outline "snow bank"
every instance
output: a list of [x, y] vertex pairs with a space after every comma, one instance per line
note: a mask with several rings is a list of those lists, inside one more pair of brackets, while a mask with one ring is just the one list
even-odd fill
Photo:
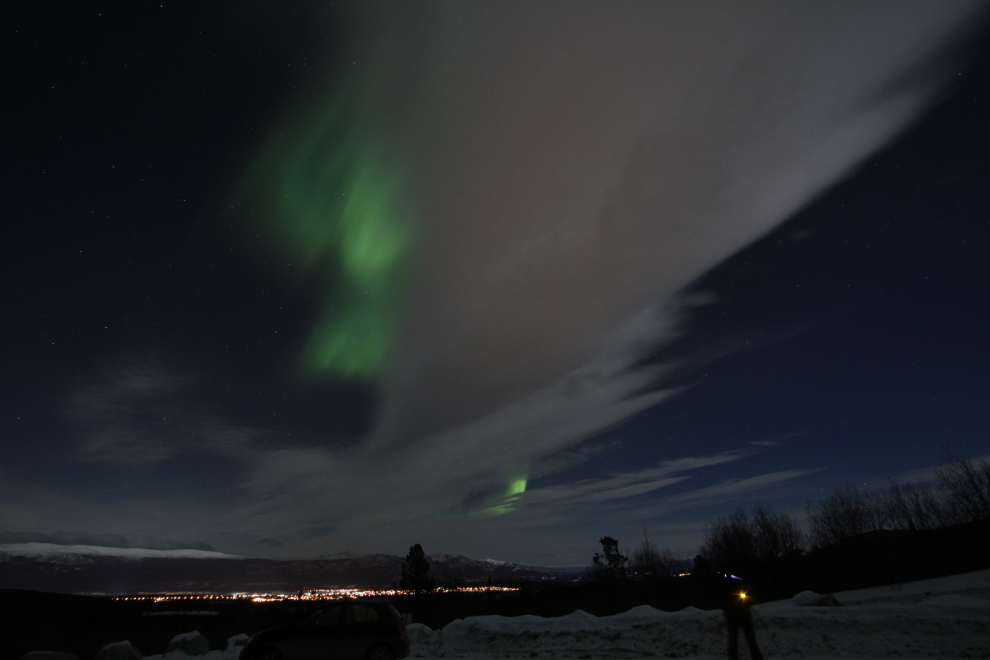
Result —
[[[834, 594], [843, 607], [808, 607], [824, 597], [808, 591], [792, 599], [754, 606], [757, 638], [765, 657], [862, 658], [895, 655], [910, 657], [985, 657], [990, 639], [990, 570], [938, 580]], [[482, 616], [456, 620], [437, 632], [417, 623], [407, 626], [413, 658], [460, 658], [471, 660], [540, 658], [589, 660], [593, 658], [692, 657], [724, 658], [727, 632], [720, 612], [690, 609], [669, 613], [642, 606], [614, 616], [596, 617], [579, 610], [565, 617], [547, 618], [529, 615], [516, 617]]]
[[823, 595], [812, 591], [804, 591], [795, 595], [791, 600], [791, 604], [799, 606], [839, 606], [843, 604], [831, 593]]
[[192, 631], [174, 636], [165, 651], [165, 656], [169, 657], [177, 653], [188, 655], [201, 656], [206, 654], [210, 651], [208, 640], [197, 631]]
[[959, 593], [971, 593], [982, 592], [983, 597], [990, 597], [990, 569], [986, 570], [907, 583], [836, 593], [836, 597], [842, 602], [850, 604], [868, 602], [918, 602], [921, 598], [936, 594]]
[[547, 618], [530, 615], [516, 617], [482, 616], [456, 620], [439, 631], [417, 629], [415, 639], [410, 634], [412, 644], [411, 655], [417, 658], [521, 658], [532, 657], [579, 658], [617, 658], [640, 657], [660, 654], [670, 656], [718, 655], [722, 645], [719, 629], [723, 625], [720, 612], [705, 612], [692, 608], [673, 613], [662, 612], [646, 605], [615, 616], [597, 617], [580, 610], [563, 617]]
[[[164, 654], [145, 656], [143, 660], [239, 660], [239, 655], [244, 646], [250, 638], [247, 634], [238, 634], [227, 638], [227, 650], [215, 650], [196, 655], [189, 654], [181, 650], [175, 650], [169, 651]], [[199, 633], [193, 632], [179, 635], [172, 639], [172, 643], [179, 641], [188, 641], [194, 638]]]
[[107, 644], [95, 655], [95, 660], [141, 660], [142, 656], [140, 651], [132, 645], [128, 640]]
[[226, 651], [214, 650], [202, 655], [188, 655], [179, 651], [175, 651], [163, 654], [144, 656], [143, 660], [239, 660], [239, 655], [242, 647], [237, 647]]

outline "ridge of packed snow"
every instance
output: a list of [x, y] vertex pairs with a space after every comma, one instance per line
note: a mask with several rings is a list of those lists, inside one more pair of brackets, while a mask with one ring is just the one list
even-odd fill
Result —
[[[753, 606], [757, 639], [765, 656], [817, 658], [901, 656], [914, 657], [982, 657], [990, 630], [990, 570], [943, 578], [834, 594], [841, 606], [819, 606], [798, 604], [819, 595], [808, 592], [801, 597]], [[474, 660], [492, 660], [496, 658], [625, 659], [648, 656], [724, 658], [727, 632], [721, 611], [704, 611], [691, 607], [675, 612], [665, 612], [643, 605], [617, 615], [597, 617], [580, 610], [565, 616], [548, 618], [531, 615], [508, 617], [492, 615], [461, 618], [436, 631], [418, 623], [406, 626], [411, 642], [411, 657]]]
[[47, 543], [32, 542], [0, 545], [0, 555], [4, 554], [21, 557], [54, 558], [70, 556], [103, 557], [112, 557], [134, 559], [157, 558], [180, 559], [246, 559], [244, 556], [218, 552], [192, 549], [164, 550], [137, 548], [120, 548], [84, 545], [63, 545]]

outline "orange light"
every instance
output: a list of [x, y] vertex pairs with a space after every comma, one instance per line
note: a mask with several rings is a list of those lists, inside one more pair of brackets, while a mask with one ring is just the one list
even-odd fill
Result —
[[739, 595], [741, 599], [745, 599], [747, 597], [745, 593], [744, 593], [739, 594]]

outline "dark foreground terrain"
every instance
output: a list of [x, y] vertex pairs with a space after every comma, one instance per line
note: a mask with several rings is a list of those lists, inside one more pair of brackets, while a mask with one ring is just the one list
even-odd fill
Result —
[[[258, 603], [247, 600], [188, 598], [159, 602], [2, 589], [0, 593], [0, 660], [17, 659], [30, 650], [61, 650], [77, 654], [80, 660], [91, 660], [105, 643], [127, 639], [146, 655], [160, 654], [174, 635], [198, 629], [209, 640], [211, 649], [224, 649], [228, 636], [254, 632], [300, 619], [321, 605], [320, 601], [290, 600]], [[787, 598], [805, 589], [823, 593], [902, 583], [990, 568], [990, 527], [972, 524], [930, 531], [889, 531], [869, 533], [818, 551], [782, 558], [775, 564], [753, 568], [759, 598], [766, 601]], [[580, 609], [597, 616], [620, 613], [646, 603], [660, 610], [675, 611], [690, 605], [708, 610], [716, 606], [705, 587], [705, 577], [701, 574], [655, 581], [630, 578], [596, 582], [537, 580], [502, 581], [503, 585], [519, 587], [515, 592], [446, 593], [402, 596], [391, 599], [400, 611], [412, 614], [413, 621], [436, 629], [463, 617], [491, 614], [510, 616], [533, 614], [546, 617], [564, 616]]]

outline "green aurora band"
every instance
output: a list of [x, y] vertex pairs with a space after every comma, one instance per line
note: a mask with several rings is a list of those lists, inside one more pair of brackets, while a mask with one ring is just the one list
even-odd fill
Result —
[[349, 99], [362, 99], [361, 88], [351, 85], [351, 94], [342, 93], [322, 102], [303, 104], [271, 129], [249, 167], [234, 200], [251, 210], [252, 230], [268, 245], [279, 247], [283, 258], [302, 265], [305, 275], [323, 279], [325, 295], [322, 310], [303, 350], [303, 368], [310, 374], [378, 381], [389, 355], [402, 301], [402, 282], [412, 238], [412, 217], [402, 200], [406, 184], [398, 141], [390, 139], [385, 113]]
[[515, 511], [527, 488], [528, 476], [518, 474], [519, 465], [507, 465], [500, 470], [504, 474], [516, 474], [502, 482], [506, 485], [483, 494], [477, 494], [456, 505], [436, 513], [438, 518], [486, 518], [504, 515]]
[[480, 517], [486, 517], [502, 515], [510, 513], [516, 509], [516, 502], [521, 499], [522, 495], [526, 491], [527, 481], [526, 477], [519, 477], [510, 481], [505, 493], [504, 498], [502, 503], [484, 508], [473, 515]]
[[[261, 249], [302, 267], [304, 277], [318, 279], [324, 294], [321, 312], [303, 347], [301, 365], [306, 373], [340, 379], [358, 379], [377, 385], [387, 366], [404, 298], [403, 286], [413, 243], [416, 216], [411, 202], [409, 168], [410, 142], [400, 139], [401, 123], [394, 120], [386, 97], [389, 75], [372, 65], [360, 81], [356, 73], [341, 82], [334, 94], [297, 104], [269, 130], [246, 170], [232, 200], [248, 223], [248, 235], [260, 239]], [[515, 464], [500, 469], [502, 486], [477, 499], [438, 513], [439, 517], [493, 517], [513, 512], [527, 489], [527, 466]]]

